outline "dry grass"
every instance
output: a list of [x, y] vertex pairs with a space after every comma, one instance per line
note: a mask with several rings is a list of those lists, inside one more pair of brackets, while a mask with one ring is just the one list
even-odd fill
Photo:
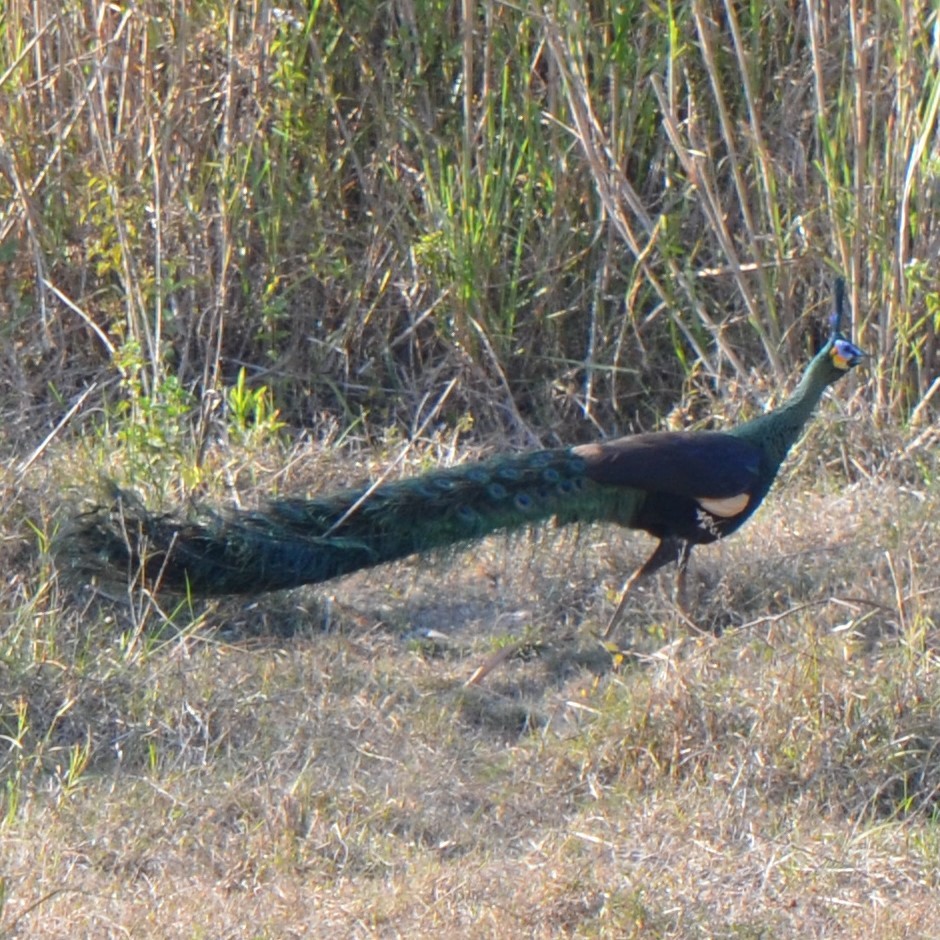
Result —
[[[5, 590], [16, 612], [7, 627], [0, 676], [6, 753], [2, 819], [3, 929], [10, 936], [284, 937], [293, 936], [927, 937], [940, 929], [936, 908], [938, 836], [935, 815], [940, 783], [936, 590], [924, 573], [940, 548], [936, 494], [922, 482], [898, 486], [875, 474], [846, 486], [837, 467], [821, 473], [805, 450], [757, 517], [730, 541], [698, 552], [695, 568], [700, 634], [681, 624], [664, 581], [639, 594], [629, 616], [634, 656], [612, 664], [588, 637], [603, 623], [623, 571], [646, 547], [641, 538], [604, 529], [486, 542], [450, 560], [387, 566], [327, 585], [244, 603], [216, 602], [161, 629], [153, 614], [143, 628], [124, 606], [86, 600], [55, 580], [42, 557], [23, 551]], [[463, 683], [495, 647], [528, 636], [530, 647], [471, 689]], [[35, 472], [26, 500], [39, 517], [53, 476]], [[327, 465], [321, 452], [309, 458], [324, 476], [344, 476], [343, 462]]]
[[[938, 591], [937, 390], [937, 10], [921, 2], [615, 5], [405, 2], [277, 8], [261, 0], [117, 4], [9, 0], [0, 13], [0, 569], [0, 937], [929, 937], [938, 936]], [[452, 558], [406, 562], [282, 596], [168, 609], [136, 594], [115, 602], [91, 596], [51, 565], [48, 543], [103, 473], [141, 491], [155, 508], [199, 497], [222, 504], [412, 472], [512, 445], [576, 441], [648, 427], [724, 426], [778, 398], [806, 358], [836, 268], [848, 277], [858, 341], [874, 355], [864, 376], [841, 383], [756, 518], [730, 541], [695, 553], [695, 625], [677, 614], [665, 578], [633, 598], [616, 662], [590, 637], [609, 617], [621, 580], [648, 547], [641, 537], [601, 529], [485, 541]], [[476, 687], [465, 686], [479, 665], [512, 643], [520, 650]]]

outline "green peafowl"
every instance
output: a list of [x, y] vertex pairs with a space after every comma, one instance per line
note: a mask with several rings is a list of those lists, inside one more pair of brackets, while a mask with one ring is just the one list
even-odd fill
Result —
[[68, 540], [67, 561], [85, 571], [143, 580], [158, 588], [200, 596], [257, 593], [321, 582], [371, 566], [555, 519], [560, 524], [605, 522], [646, 531], [659, 540], [653, 552], [626, 583], [620, 603], [604, 635], [609, 636], [635, 581], [675, 561], [682, 576], [693, 545], [710, 543], [737, 530], [759, 506], [825, 389], [850, 371], [865, 355], [840, 332], [844, 286], [838, 281], [831, 336], [809, 365], [791, 397], [775, 410], [725, 432], [709, 431], [644, 433], [605, 442], [494, 457], [482, 462], [429, 472], [418, 477], [311, 499], [281, 498], [258, 510], [205, 514], [193, 521], [151, 513], [134, 498], [120, 493], [115, 507], [97, 509], [79, 518]]

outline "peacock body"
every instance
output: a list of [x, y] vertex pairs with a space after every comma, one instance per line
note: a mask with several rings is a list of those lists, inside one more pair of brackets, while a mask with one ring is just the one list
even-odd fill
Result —
[[728, 431], [644, 433], [601, 443], [498, 456], [479, 463], [432, 471], [417, 477], [311, 499], [279, 499], [256, 511], [237, 511], [190, 520], [151, 513], [134, 498], [120, 495], [115, 505], [83, 516], [67, 540], [68, 561], [87, 571], [139, 578], [163, 589], [200, 595], [257, 593], [316, 583], [386, 562], [541, 523], [610, 523], [648, 532], [659, 540], [655, 550], [636, 575], [645, 575], [674, 560], [683, 569], [692, 547], [729, 535], [742, 525], [760, 504], [826, 388], [848, 373], [864, 356], [838, 329], [837, 318], [830, 339], [808, 366], [795, 392], [781, 407]]

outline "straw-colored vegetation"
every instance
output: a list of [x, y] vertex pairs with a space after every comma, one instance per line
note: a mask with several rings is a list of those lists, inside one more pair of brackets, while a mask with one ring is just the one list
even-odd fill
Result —
[[[3, 510], [0, 553], [0, 936], [286, 937], [290, 936], [929, 937], [940, 935], [940, 664], [936, 658], [940, 543], [936, 417], [940, 23], [934, 3], [850, 2], [551, 4], [401, 0], [385, 3], [91, 3], [8, 0], [0, 11], [0, 445]], [[727, 426], [781, 397], [813, 350], [837, 271], [848, 275], [856, 339], [874, 358], [833, 391], [761, 512], [728, 542], [696, 552], [692, 625], [675, 610], [665, 578], [636, 595], [627, 616], [628, 652], [614, 663], [591, 637], [608, 618], [622, 577], [649, 547], [643, 537], [601, 529], [489, 540], [452, 559], [393, 564], [311, 590], [200, 605], [137, 593], [103, 599], [76, 582], [52, 551], [57, 531], [112, 477], [156, 506], [253, 504], [273, 492], [314, 491], [509, 449], [588, 440], [644, 428]], [[464, 683], [496, 648], [529, 640], [478, 686]]]

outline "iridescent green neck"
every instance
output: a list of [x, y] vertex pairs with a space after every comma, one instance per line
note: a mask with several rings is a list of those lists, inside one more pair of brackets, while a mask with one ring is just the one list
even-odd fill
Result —
[[763, 450], [768, 467], [776, 471], [793, 445], [798, 439], [826, 388], [845, 373], [832, 364], [828, 344], [809, 364], [799, 384], [788, 400], [775, 410], [750, 421], [734, 429], [730, 433], [753, 443]]

